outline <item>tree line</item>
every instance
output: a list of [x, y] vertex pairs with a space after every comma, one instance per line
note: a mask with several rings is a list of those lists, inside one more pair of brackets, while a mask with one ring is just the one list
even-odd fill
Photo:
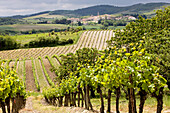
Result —
[[70, 24], [71, 22], [71, 20], [63, 19], [57, 19], [52, 22], [54, 24]]
[[59, 45], [73, 44], [74, 42], [74, 40], [69, 38], [70, 39], [65, 39], [59, 40], [59, 38], [57, 35], [55, 38], [51, 37], [47, 38], [43, 37], [39, 37], [38, 40], [34, 40], [29, 42], [29, 43], [24, 45], [24, 47], [28, 48], [27, 47], [29, 48], [38, 47], [47, 47], [51, 46], [49, 47]]
[[19, 44], [13, 39], [9, 36], [0, 36], [0, 50], [7, 50], [16, 49], [20, 48], [20, 44]]
[[3, 17], [5, 18], [0, 17], [0, 25], [9, 25], [18, 24], [22, 24], [27, 23], [18, 19], [8, 18], [10, 17]]

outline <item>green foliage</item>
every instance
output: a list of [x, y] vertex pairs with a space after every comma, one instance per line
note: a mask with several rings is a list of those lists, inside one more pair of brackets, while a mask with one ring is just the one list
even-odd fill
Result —
[[[72, 53], [65, 55], [60, 56], [62, 62], [59, 68], [58, 72], [58, 76], [60, 79], [60, 84], [57, 88], [57, 97], [66, 94], [70, 91], [71, 92], [78, 90], [78, 85], [80, 85], [80, 88], [84, 88], [84, 86], [90, 86], [93, 87], [99, 91], [100, 89], [101, 98], [101, 87], [112, 91], [114, 87], [114, 89], [124, 87], [128, 89], [129, 99], [129, 104], [136, 104], [135, 99], [135, 94], [134, 90], [142, 92], [146, 92], [146, 94], [157, 95], [156, 96], [158, 103], [157, 111], [161, 111], [163, 109], [158, 107], [163, 105], [159, 103], [159, 102], [163, 96], [163, 92], [161, 92], [167, 81], [162, 75], [164, 75], [168, 72], [169, 60], [165, 57], [169, 51], [169, 26], [168, 28], [170, 6], [163, 11], [157, 11], [157, 16], [151, 19], [146, 20], [140, 17], [136, 22], [131, 22], [123, 31], [117, 30], [114, 37], [109, 41], [109, 49], [105, 49], [104, 51], [99, 53], [97, 50], [85, 48], [77, 50], [75, 54]], [[49, 89], [49, 95], [46, 93], [45, 95], [48, 99], [48, 96], [52, 94], [52, 97], [56, 96], [54, 90], [55, 89]], [[161, 62], [165, 61], [167, 65], [159, 63], [160, 58]], [[141, 98], [147, 95], [143, 94], [140, 94]], [[132, 109], [129, 105], [129, 111]], [[83, 98], [86, 100], [87, 95]], [[87, 87], [84, 90], [88, 91]], [[164, 72], [161, 70], [167, 70]]]
[[16, 71], [18, 60], [19, 62], [19, 59], [18, 57], [15, 61], [14, 68]]
[[16, 49], [20, 47], [20, 44], [19, 44], [9, 36], [1, 36], [0, 34], [0, 50], [5, 50]]
[[56, 24], [70, 24], [71, 22], [71, 20], [63, 19], [59, 19], [61, 20], [57, 19], [55, 20], [51, 23]]
[[9, 65], [12, 60], [13, 59], [9, 59], [7, 62], [7, 66], [9, 66]]
[[53, 55], [52, 57], [57, 59], [58, 60], [61, 65], [62, 63], [62, 62], [58, 56], [57, 55]]
[[55, 87], [46, 89], [43, 90], [43, 94], [45, 98], [48, 102], [53, 104], [52, 100], [57, 100], [55, 99], [63, 96], [66, 94], [71, 93], [77, 91], [77, 82], [78, 84], [77, 79], [77, 77], [75, 76], [70, 76], [70, 78], [64, 79], [63, 79], [59, 85]]
[[52, 68], [51, 70], [53, 70], [51, 71], [55, 70], [55, 67], [49, 56], [45, 56], [45, 58], [47, 58]]
[[[59, 61], [61, 65], [57, 71], [56, 72], [58, 76], [58, 78], [60, 78], [61, 79], [66, 77], [70, 75], [70, 73], [72, 73], [76, 76], [79, 76], [79, 74], [78, 70], [82, 67], [86, 67], [94, 64], [97, 59], [98, 53], [98, 51], [96, 49], [85, 48], [77, 50], [75, 54], [71, 53], [70, 53], [66, 55], [62, 55], [60, 56], [61, 58], [61, 62], [59, 59]], [[52, 57], [57, 57], [55, 58], [60, 59], [55, 55]]]
[[4, 18], [0, 18], [0, 25], [9, 25], [21, 23], [25, 23], [23, 22], [22, 22], [18, 19], [8, 18], [10, 17], [6, 17]]
[[105, 26], [103, 27], [114, 26], [126, 26], [126, 25], [128, 21], [122, 20], [99, 20], [98, 24], [99, 23], [103, 25]]
[[[43, 37], [39, 37], [38, 40], [30, 41], [28, 45], [29, 48], [36, 47], [45, 47], [49, 46], [58, 45], [59, 43], [59, 38], [58, 37], [54, 38], [53, 37], [47, 38]], [[25, 47], [27, 46], [25, 45], [24, 45]]]
[[5, 99], [9, 98], [7, 97], [11, 97], [11, 98], [15, 97], [17, 93], [21, 93], [19, 94], [23, 96], [26, 98], [26, 93], [25, 88], [23, 84], [18, 77], [15, 70], [11, 69], [7, 66], [7, 67], [0, 66], [0, 100], [5, 101]]
[[128, 47], [131, 43], [132, 46], [134, 43], [144, 42], [143, 46], [142, 44], [141, 46], [145, 48], [148, 53], [151, 54], [152, 60], [152, 64], [160, 68], [159, 73], [163, 76], [169, 81], [170, 80], [170, 76], [169, 65], [170, 67], [169, 61], [169, 57], [170, 57], [168, 53], [170, 53], [169, 47], [170, 48], [169, 28], [170, 8], [170, 7], [166, 7], [164, 11], [160, 10], [159, 9], [156, 13], [158, 14], [156, 16], [150, 19], [145, 19], [141, 17], [135, 22], [132, 22], [126, 26], [126, 27], [123, 31], [117, 30], [114, 37], [109, 42], [110, 46], [118, 45], [116, 46], [122, 47], [124, 46], [128, 48]]

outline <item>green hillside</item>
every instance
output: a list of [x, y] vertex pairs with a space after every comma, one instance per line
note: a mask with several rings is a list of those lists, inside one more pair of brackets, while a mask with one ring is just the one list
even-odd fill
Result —
[[49, 14], [54, 15], [69, 15], [82, 16], [93, 15], [97, 15], [99, 11], [100, 15], [107, 14], [125, 13], [139, 13], [151, 11], [151, 10], [159, 8], [162, 6], [166, 5], [170, 5], [167, 3], [148, 3], [146, 4], [136, 4], [131, 6], [121, 7], [114, 6], [110, 5], [99, 5], [85, 8], [74, 10], [58, 10], [49, 12]]
[[16, 19], [21, 18], [19, 19], [24, 18], [35, 16], [42, 15], [42, 14], [57, 15], [71, 16], [75, 17], [80, 16], [97, 15], [99, 11], [100, 15], [107, 14], [128, 13], [136, 13], [134, 14], [138, 13], [149, 12], [155, 9], [159, 9], [160, 7], [170, 5], [170, 3], [148, 3], [144, 4], [140, 3], [141, 4], [137, 4], [129, 6], [121, 7], [109, 5], [98, 5], [85, 8], [73, 10], [61, 10], [49, 11], [41, 12], [29, 15], [20, 15], [12, 16], [12, 18], [18, 18]]

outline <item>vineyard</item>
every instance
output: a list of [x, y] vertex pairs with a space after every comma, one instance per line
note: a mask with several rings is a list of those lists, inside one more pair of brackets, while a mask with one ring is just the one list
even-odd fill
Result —
[[105, 49], [107, 45], [106, 41], [110, 39], [114, 36], [113, 30], [108, 30], [106, 31], [85, 31], [81, 36], [77, 43], [78, 44], [68, 46], [52, 47], [37, 48], [25, 49], [12, 50], [4, 51], [0, 51], [0, 55], [2, 59], [10, 59], [14, 60], [18, 58], [21, 60], [26, 59], [30, 59], [32, 56], [34, 59], [39, 57], [40, 55], [43, 58], [47, 55], [51, 57], [51, 56], [56, 55], [65, 54], [74, 52], [75, 54], [76, 50], [86, 47], [91, 48], [96, 48], [100, 50], [101, 50]]
[[24, 87], [26, 87], [26, 91], [41, 92], [42, 94], [43, 89], [52, 86], [54, 87], [56, 83], [57, 85], [56, 78], [56, 73], [51, 71], [51, 69], [55, 69], [61, 65], [62, 61], [61, 61], [59, 56], [62, 54], [74, 53], [79, 49], [86, 48], [84, 47], [91, 48], [95, 48], [101, 50], [106, 49], [107, 45], [106, 41], [112, 39], [110, 38], [114, 36], [114, 34], [113, 30], [107, 30], [103, 31], [84, 31], [80, 37], [77, 43], [73, 45], [57, 47], [47, 47], [41, 48], [21, 49], [16, 50], [0, 51], [0, 53], [1, 59], [5, 59], [1, 62], [1, 66], [7, 67], [8, 66], [13, 69], [17, 71], [16, 72], [23, 83]]
[[[68, 46], [54, 47], [34, 48], [26, 49], [10, 50], [6, 51], [0, 51], [1, 60], [2, 59], [6, 59], [6, 60], [6, 64], [5, 62], [4, 65], [8, 65], [16, 70], [18, 74], [19, 78], [21, 78], [26, 86], [27, 91], [38, 91], [42, 92], [42, 89], [51, 85], [54, 85], [56, 76], [55, 72], [51, 72], [50, 69], [55, 67], [55, 68], [59, 66], [61, 63], [59, 56], [62, 54], [75, 53], [78, 49], [87, 48], [95, 48], [99, 50], [104, 50], [107, 46], [107, 45], [106, 41], [112, 39], [110, 38], [114, 36], [114, 34], [113, 30], [107, 30], [103, 31], [84, 31], [80, 37], [77, 43], [77, 44], [72, 45]], [[7, 60], [8, 59], [10, 59], [10, 61]]]
[[[107, 111], [109, 113], [113, 111], [112, 105], [115, 100], [115, 107], [114, 111], [120, 113], [120, 105], [125, 101], [120, 101], [122, 98], [128, 103], [126, 112], [133, 113], [137, 113], [137, 109], [140, 113], [144, 112], [145, 103], [148, 98], [154, 98], [157, 105], [155, 109], [157, 113], [161, 113], [164, 108], [170, 109], [170, 104], [164, 105], [164, 96], [165, 90], [169, 91], [170, 86], [169, 59], [168, 60], [170, 51], [169, 27], [168, 25], [170, 16], [169, 11], [170, 11], [170, 7], [166, 7], [164, 11], [160, 10], [157, 11], [157, 16], [150, 19], [145, 19], [141, 17], [137, 20], [128, 24], [124, 30], [115, 30], [117, 31], [110, 30], [84, 31], [81, 35], [77, 43], [73, 45], [56, 47], [47, 47], [41, 48], [23, 49], [4, 51], [0, 51], [1, 60], [0, 61], [1, 66], [0, 71], [0, 75], [2, 83], [0, 84], [0, 88], [4, 93], [0, 93], [0, 104], [4, 113], [5, 113], [5, 106], [9, 107], [10, 100], [14, 103], [16, 97], [20, 98], [25, 102], [25, 91], [38, 92], [42, 93], [47, 103], [58, 107], [65, 106], [84, 107], [85, 109], [95, 111], [96, 107], [94, 108], [92, 101], [98, 97], [99, 103], [98, 101], [99, 110], [97, 112], [103, 113]], [[11, 86], [6, 85], [5, 79]], [[20, 108], [14, 107], [17, 112]], [[3, 67], [11, 67], [11, 70]], [[12, 91], [13, 87], [15, 87], [16, 91]], [[14, 83], [13, 83], [8, 80], [14, 80]], [[139, 100], [138, 104], [138, 108], [136, 100]], [[111, 99], [115, 97], [114, 101]]]

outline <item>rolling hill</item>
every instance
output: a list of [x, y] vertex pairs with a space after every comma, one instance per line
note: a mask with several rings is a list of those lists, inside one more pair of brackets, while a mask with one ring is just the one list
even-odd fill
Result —
[[141, 4], [137, 4], [129, 6], [121, 7], [109, 5], [98, 5], [85, 8], [73, 10], [63, 10], [47, 11], [41, 12], [29, 15], [20, 15], [12, 16], [12, 18], [17, 18], [15, 19], [21, 18], [19, 19], [29, 17], [36, 16], [44, 14], [52, 15], [56, 15], [73, 16], [80, 16], [97, 15], [99, 11], [100, 15], [107, 14], [119, 14], [117, 13], [122, 14], [120, 13], [130, 14], [128, 13], [133, 14], [140, 13], [149, 12], [153, 10], [161, 8], [163, 6], [165, 6], [170, 5], [170, 3], [148, 3], [144, 4], [140, 3]]

